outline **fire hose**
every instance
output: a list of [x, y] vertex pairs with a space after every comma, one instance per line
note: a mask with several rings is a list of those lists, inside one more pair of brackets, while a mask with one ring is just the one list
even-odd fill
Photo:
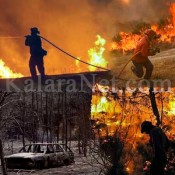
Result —
[[128, 61], [124, 66], [120, 72], [119, 73], [117, 77], [118, 80], [126, 67], [134, 57], [138, 55], [140, 52], [140, 51], [136, 53], [128, 60]]
[[128, 64], [129, 64], [133, 57], [129, 59], [128, 62], [127, 62], [119, 73], [117, 77], [117, 79], [119, 79], [124, 70]]
[[[41, 36], [38, 36], [41, 38], [57, 49], [59, 50], [68, 56], [76, 60], [78, 60], [78, 61], [93, 67], [95, 67], [103, 70], [110, 71], [109, 69], [102, 67], [94, 65], [79, 59], [69, 53], [57, 46], [53, 43], [47, 39]], [[13, 39], [22, 38], [19, 36], [13, 36], [15, 37], [11, 36], [6, 36], [8, 37], [0, 37], [1, 40], [1, 38], [4, 39]]]
[[81, 62], [90, 66], [94, 67], [108, 71], [109, 71], [111, 70], [102, 67], [91, 64], [77, 58], [69, 53], [65, 51], [59, 47], [57, 46], [53, 43], [45, 38], [41, 36], [39, 37], [41, 38], [57, 49], [59, 50], [70, 57]]
[[[54, 47], [68, 56], [83, 63], [93, 67], [95, 67], [103, 70], [110, 71], [109, 69], [98, 66], [91, 64], [79, 59], [76, 57], [72, 55], [64, 50], [57, 46], [53, 43], [47, 39], [42, 36], [39, 37], [41, 38], [45, 41], [47, 42]], [[117, 77], [117, 79], [120, 79], [120, 77], [127, 65], [129, 64], [132, 59], [134, 57], [137, 55], [138, 54], [139, 54], [139, 52], [133, 55], [135, 56], [132, 56], [132, 58], [130, 58], [127, 63], [126, 63], [122, 69], [119, 73]], [[11, 39], [22, 38], [18, 36], [14, 36], [16, 37], [0, 37], [0, 38]]]
[[[111, 70], [101, 67], [91, 64], [79, 59], [67, 52], [60, 48], [61, 47], [56, 46], [56, 45], [45, 38], [41, 36], [39, 37], [41, 38], [50, 44], [54, 47], [70, 57], [79, 61], [83, 63], [94, 67], [108, 71], [109, 71]], [[134, 57], [141, 52], [137, 52], [139, 53], [134, 54], [134, 56], [132, 56], [132, 58], [128, 60], [128, 61], [124, 66], [122, 70], [120, 72], [117, 77], [117, 79], [120, 79], [120, 77], [126, 67], [132, 59]]]
[[[70, 57], [79, 61], [83, 63], [91, 66], [94, 67], [108, 71], [110, 71], [110, 70], [105, 68], [94, 65], [86, 62], [77, 58], [69, 53], [65, 51], [59, 47], [57, 46], [53, 43], [45, 38], [41, 36], [39, 37], [41, 38], [57, 49], [59, 50]], [[134, 57], [140, 53], [140, 51], [138, 52], [132, 56], [132, 58], [130, 58], [126, 64], [124, 66], [120, 72], [117, 77], [117, 79], [120, 79], [120, 77], [126, 67], [130, 62], [132, 59]]]

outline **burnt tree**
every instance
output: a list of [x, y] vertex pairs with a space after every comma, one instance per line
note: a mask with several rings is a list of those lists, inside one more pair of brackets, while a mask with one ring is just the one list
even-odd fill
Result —
[[156, 123], [158, 127], [161, 123], [160, 116], [157, 105], [154, 91], [153, 87], [150, 87], [149, 92], [150, 99], [153, 112], [156, 118], [157, 123]]

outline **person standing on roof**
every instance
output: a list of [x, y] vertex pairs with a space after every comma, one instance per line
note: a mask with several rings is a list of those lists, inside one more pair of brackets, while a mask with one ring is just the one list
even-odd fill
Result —
[[[147, 29], [144, 34], [144, 35], [139, 41], [136, 46], [134, 53], [134, 55], [132, 58], [133, 65], [131, 68], [132, 71], [137, 77], [142, 78], [144, 74], [144, 79], [150, 79], [153, 71], [153, 65], [149, 59], [148, 56], [152, 56], [156, 54], [158, 52], [160, 52], [161, 51], [157, 48], [151, 48], [151, 43], [160, 37], [160, 35], [157, 35], [156, 32], [150, 29]], [[146, 70], [145, 76], [144, 73], [143, 68], [147, 69]]]
[[170, 141], [169, 140], [161, 128], [153, 125], [152, 123], [148, 121], [144, 121], [141, 125], [141, 133], [145, 133], [149, 135], [150, 139], [150, 143], [153, 149], [154, 154], [153, 155], [153, 159], [151, 163], [150, 175], [164, 175], [164, 169], [166, 165], [167, 161], [167, 156], [166, 154], [170, 145]]
[[41, 33], [39, 31], [37, 27], [33, 27], [32, 29], [31, 27], [31, 35], [24, 36], [26, 37], [25, 44], [25, 45], [30, 47], [30, 55], [29, 66], [31, 75], [33, 80], [36, 81], [37, 81], [37, 77], [36, 66], [41, 76], [41, 81], [44, 82], [45, 80], [45, 73], [43, 57], [47, 55], [47, 51], [45, 51], [42, 47], [42, 43], [39, 35], [37, 35]]

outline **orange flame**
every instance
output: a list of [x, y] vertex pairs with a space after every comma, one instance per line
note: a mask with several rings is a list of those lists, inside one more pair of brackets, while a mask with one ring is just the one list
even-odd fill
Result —
[[112, 49], [119, 50], [123, 51], [123, 52], [127, 51], [132, 50], [135, 48], [137, 43], [140, 38], [140, 35], [138, 35], [130, 33], [120, 32], [119, 34], [121, 38], [122, 38], [120, 42], [117, 43], [113, 42], [112, 45]]
[[[104, 47], [106, 43], [105, 39], [104, 39], [99, 35], [97, 35], [97, 39], [94, 43], [94, 47], [89, 49], [88, 52], [88, 56], [89, 58], [88, 63], [90, 63], [92, 65], [104, 68], [108, 68], [107, 67], [108, 62], [106, 60], [103, 55], [104, 55], [105, 48]], [[80, 57], [76, 57], [80, 60], [76, 60], [75, 63], [78, 73], [79, 72], [82, 70], [81, 67], [80, 62], [81, 58]], [[89, 65], [88, 68], [91, 71], [95, 71], [99, 68], [94, 67]]]
[[5, 64], [3, 60], [1, 58], [0, 61], [0, 77], [3, 78], [19, 78], [24, 76], [20, 73], [16, 73], [12, 71], [9, 67], [5, 66]]
[[[88, 50], [89, 61], [87, 61], [91, 64], [101, 67], [106, 68], [108, 63], [105, 59], [103, 55], [105, 50], [104, 46], [106, 43], [105, 39], [104, 39], [99, 35], [97, 35], [97, 40], [95, 42], [95, 46], [92, 48]], [[88, 67], [90, 71], [94, 71], [98, 69], [97, 68], [90, 66], [88, 66]]]

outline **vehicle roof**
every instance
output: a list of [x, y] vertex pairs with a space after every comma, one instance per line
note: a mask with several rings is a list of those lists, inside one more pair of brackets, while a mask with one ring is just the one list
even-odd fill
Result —
[[31, 143], [27, 144], [24, 146], [29, 145], [56, 145], [54, 144], [59, 145], [63, 145], [65, 144], [53, 143]]

